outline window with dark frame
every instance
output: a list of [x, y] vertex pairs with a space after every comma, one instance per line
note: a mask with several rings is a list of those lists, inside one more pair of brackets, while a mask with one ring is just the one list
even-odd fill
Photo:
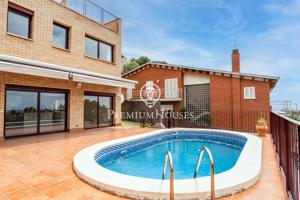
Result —
[[68, 92], [67, 90], [58, 89], [40, 88], [21, 86], [7, 85], [5, 90], [4, 125], [4, 136], [5, 138], [39, 134], [57, 132], [63, 132], [67, 130]]
[[85, 55], [96, 58], [98, 58], [98, 41], [95, 40], [88, 37], [85, 37]]
[[94, 39], [90, 37], [86, 36], [85, 39], [85, 55], [91, 57], [95, 58], [109, 62], [113, 63], [113, 45], [108, 44], [99, 40]]
[[9, 2], [8, 7], [7, 29], [7, 32], [12, 34], [20, 36], [26, 38], [32, 38], [32, 23], [33, 11], [31, 11], [27, 9], [13, 3]]
[[88, 93], [85, 92], [84, 99], [84, 128], [88, 129], [93, 128], [97, 128], [107, 126], [112, 126], [113, 124], [113, 103], [114, 99], [113, 95], [106, 94]]
[[52, 41], [52, 45], [55, 47], [66, 49], [69, 49], [69, 28], [60, 24], [54, 22], [53, 24]]

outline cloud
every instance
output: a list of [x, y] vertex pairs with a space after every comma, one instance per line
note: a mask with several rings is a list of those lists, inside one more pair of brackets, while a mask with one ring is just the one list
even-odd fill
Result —
[[299, 78], [300, 70], [300, 59], [299, 61], [300, 53], [299, 51], [300, 47], [299, 34], [300, 36], [300, 28], [299, 24], [300, 16], [293, 12], [300, 12], [300, 5], [299, 1], [293, 1], [288, 4], [269, 4], [264, 6], [265, 10], [271, 13], [275, 12], [282, 14], [281, 18], [277, 16], [269, 21], [269, 26], [259, 32], [254, 34], [246, 35], [242, 42], [243, 44], [242, 48], [243, 48], [242, 60], [243, 70], [257, 73], [261, 73], [279, 76], [280, 79], [271, 96], [271, 100], [292, 100], [293, 103], [300, 103], [300, 76]]
[[285, 1], [284, 3], [275, 3], [267, 4], [263, 7], [267, 10], [275, 13], [279, 13], [281, 14], [290, 16], [295, 15], [300, 15], [300, 1], [298, 0], [293, 0], [289, 2]]
[[288, 75], [293, 70], [298, 70], [299, 72], [298, 66], [300, 65], [299, 56], [299, 51], [296, 50], [300, 48], [300, 42], [297, 38], [299, 37], [300, 33], [300, 27], [297, 23], [293, 24], [278, 23], [271, 27], [261, 32], [254, 34], [249, 35], [242, 39], [242, 62], [244, 66], [244, 70], [252, 72], [258, 71], [263, 72], [267, 74], [284, 75]]
[[155, 60], [165, 60], [170, 63], [187, 65], [197, 67], [204, 67], [217, 69], [230, 70], [230, 58], [231, 50], [234, 46], [234, 40], [238, 36], [238, 45], [241, 55], [241, 68], [242, 72], [280, 76], [280, 80], [272, 94], [272, 99], [289, 99], [300, 103], [299, 86], [300, 80], [299, 76], [300, 72], [300, 42], [299, 38], [300, 32], [300, 0], [266, 0], [264, 4], [259, 1], [247, 0], [243, 1], [225, 0], [153, 0], [149, 1], [133, 0], [110, 0], [112, 1], [101, 1], [106, 4], [105, 8], [119, 15], [123, 20], [123, 38], [122, 51], [128, 58], [146, 55]]
[[[234, 39], [227, 40], [226, 37], [220, 38], [217, 34], [231, 34], [236, 31], [241, 29], [241, 13], [239, 9], [224, 3], [222, 0], [213, 0], [209, 1], [199, 0], [188, 0], [183, 2], [178, 0], [170, 1], [163, 1], [155, 0], [150, 3], [143, 1], [144, 4], [139, 3], [135, 4], [135, 12], [131, 12], [133, 7], [129, 5], [129, 12], [123, 17], [123, 53], [127, 58], [136, 57], [142, 55], [146, 55], [150, 57], [154, 60], [165, 60], [170, 63], [181, 64], [198, 67], [203, 67], [223, 69], [229, 69], [228, 64], [231, 49], [225, 48], [227, 42], [233, 44]], [[212, 15], [206, 15], [209, 11]], [[153, 7], [159, 9], [154, 11]], [[123, 9], [127, 9], [126, 5]]]

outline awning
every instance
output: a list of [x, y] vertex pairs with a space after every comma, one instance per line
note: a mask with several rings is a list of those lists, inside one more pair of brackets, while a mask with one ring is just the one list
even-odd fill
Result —
[[34, 67], [18, 64], [11, 63], [7, 62], [0, 61], [0, 71], [15, 73], [25, 74], [30, 75], [46, 77], [51, 78], [55, 78], [68, 80], [69, 79], [68, 77], [69, 73], [67, 72], [58, 71], [45, 69], [41, 68]]
[[84, 83], [89, 83], [110, 86], [117, 87], [130, 88], [134, 88], [137, 81], [134, 81], [118, 77], [96, 73], [78, 69], [51, 64], [17, 57], [0, 54], [0, 71], [15, 73], [23, 74], [53, 78], [68, 80], [71, 76], [74, 81]]
[[134, 84], [132, 83], [124, 82], [113, 80], [97, 77], [85, 75], [78, 74], [74, 73], [76, 74], [73, 74], [73, 81], [85, 83], [90, 83], [94, 84], [107, 85], [111, 86], [127, 88], [131, 88], [133, 89], [135, 85], [135, 82]]

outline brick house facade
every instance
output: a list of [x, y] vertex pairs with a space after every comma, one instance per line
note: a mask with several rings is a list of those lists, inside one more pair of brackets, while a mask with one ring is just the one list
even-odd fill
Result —
[[[54, 118], [65, 113], [65, 119], [59, 119], [65, 123], [65, 129], [60, 131], [70, 131], [81, 130], [85, 128], [85, 95], [96, 96], [99, 102], [98, 110], [103, 108], [110, 103], [101, 103], [100, 99], [112, 101], [110, 107], [115, 112], [120, 112], [121, 87], [134, 87], [135, 82], [126, 80], [121, 78], [121, 19], [116, 17], [110, 22], [101, 22], [85, 17], [84, 13], [76, 12], [64, 5], [51, 0], [32, 1], [16, 0], [5, 0], [0, 2], [0, 102], [0, 139], [4, 138], [6, 129], [13, 128], [12, 123], [17, 127], [24, 126], [19, 129], [21, 133], [13, 132], [13, 136], [26, 135], [23, 127], [30, 126], [37, 130], [29, 133], [36, 134], [47, 126], [51, 131], [51, 124], [57, 123]], [[38, 96], [37, 104], [30, 107], [26, 107], [27, 111], [15, 110], [11, 113], [8, 107], [12, 105], [7, 101], [16, 98], [16, 104], [29, 104], [29, 99], [26, 103], [17, 98], [16, 94], [8, 94], [8, 91], [18, 91], [19, 96], [23, 90], [26, 95]], [[54, 37], [59, 37], [58, 42], [62, 42], [60, 37], [54, 34], [54, 30], [65, 31], [66, 38], [64, 42], [67, 43], [66, 48], [54, 46]], [[54, 100], [47, 99], [47, 95], [51, 96], [54, 91], [64, 90], [65, 100]], [[59, 102], [63, 102], [64, 112], [50, 111], [50, 107], [58, 107]], [[91, 41], [97, 44], [98, 48], [94, 49], [87, 44], [87, 37], [92, 39]], [[18, 25], [23, 26], [27, 25], [29, 34], [24, 37], [22, 27], [18, 29]], [[87, 54], [86, 48], [90, 48], [96, 52], [96, 58]], [[113, 117], [111, 125], [120, 125], [120, 119]], [[97, 111], [97, 119], [90, 120], [99, 123], [100, 111]], [[45, 125], [41, 119], [45, 117]], [[51, 98], [55, 98], [55, 92]], [[50, 106], [44, 105], [48, 102]], [[18, 21], [23, 24], [15, 23]], [[46, 109], [42, 110], [43, 105]]]
[[[162, 97], [166, 89], [166, 79], [177, 79], [176, 91], [178, 89], [178, 94], [175, 98], [163, 99], [161, 102], [162, 105], [171, 105], [166, 107], [178, 112], [183, 108], [187, 109], [190, 100], [195, 107], [202, 102], [207, 100], [207, 105], [201, 105], [202, 113], [210, 113], [211, 127], [216, 128], [243, 130], [253, 130], [257, 119], [262, 115], [269, 120], [270, 102], [270, 92], [275, 87], [278, 77], [240, 73], [240, 56], [239, 52], [236, 48], [232, 53], [232, 71], [225, 71], [196, 68], [167, 64], [148, 63], [136, 69], [124, 74], [123, 77], [132, 80], [138, 81], [136, 88], [130, 94], [132, 100], [139, 100], [139, 89], [148, 81], [152, 81], [159, 86], [162, 92]], [[193, 90], [189, 91], [190, 88], [203, 85], [203, 89]], [[125, 96], [129, 94], [124, 89]], [[249, 98], [244, 95], [253, 95]], [[203, 93], [204, 89], [207, 92]]]

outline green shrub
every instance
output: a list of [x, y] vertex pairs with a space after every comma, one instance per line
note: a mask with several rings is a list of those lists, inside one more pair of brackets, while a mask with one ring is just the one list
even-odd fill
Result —
[[296, 115], [290, 115], [289, 118], [297, 121], [300, 121], [300, 117]]

